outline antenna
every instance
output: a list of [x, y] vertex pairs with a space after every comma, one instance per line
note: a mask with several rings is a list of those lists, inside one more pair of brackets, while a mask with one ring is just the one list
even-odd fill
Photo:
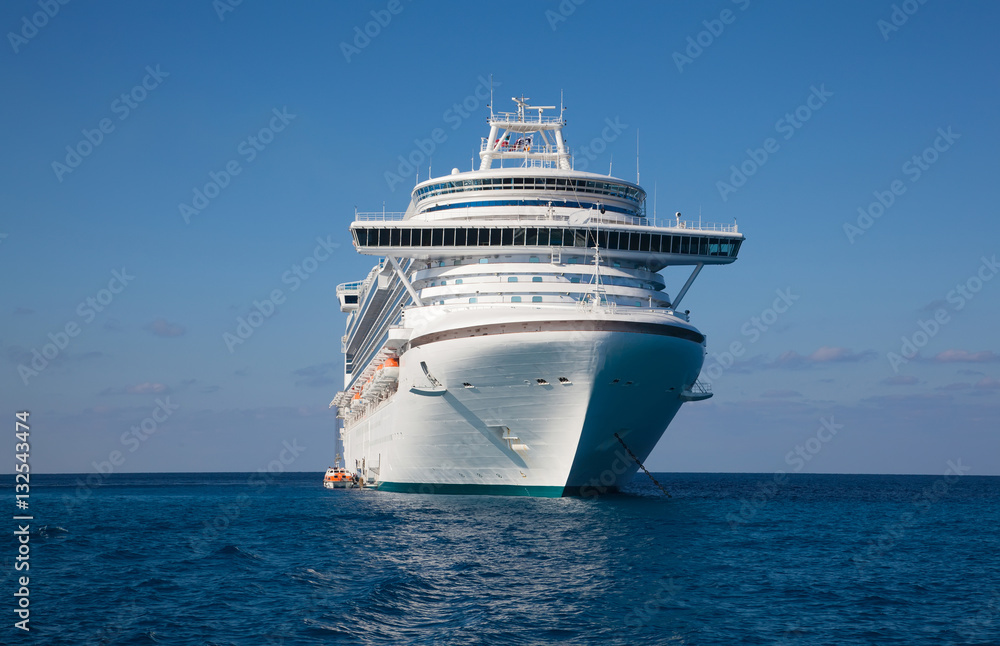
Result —
[[432, 179], [432, 157], [430, 157], [429, 160], [428, 175], [428, 179]]
[[493, 117], [493, 103], [494, 99], [493, 94], [493, 76], [491, 72], [490, 77], [490, 103], [488, 107], [490, 107], [490, 112], [491, 120]]
[[612, 153], [609, 165], [609, 171], [608, 176], [611, 177], [612, 175], [613, 159], [613, 155]]
[[639, 159], [639, 132], [637, 128], [636, 133], [636, 185], [640, 184]]
[[654, 224], [655, 226], [656, 216], [656, 209], [657, 187], [657, 183], [654, 179], [654, 201], [653, 214]]

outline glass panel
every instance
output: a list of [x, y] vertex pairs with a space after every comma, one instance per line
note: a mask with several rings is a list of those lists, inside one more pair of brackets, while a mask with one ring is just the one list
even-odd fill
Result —
[[469, 303], [472, 304], [473, 304], [477, 303], [477, 298], [475, 297], [470, 297], [469, 299]]
[[[563, 229], [554, 228], [550, 230], [550, 240], [549, 244], [555, 246], [561, 246], [562, 242], [563, 234]], [[565, 181], [564, 179], [559, 181]]]
[[526, 229], [525, 244], [528, 246], [534, 246], [538, 244], [538, 229], [533, 227]]
[[435, 228], [432, 235], [432, 246], [441, 246], [443, 243], [443, 229]]
[[535, 276], [533, 277], [532, 278], [532, 282], [543, 282], [541, 276]]
[[705, 237], [701, 237], [699, 240], [699, 255], [708, 255], [708, 239]]
[[511, 302], [513, 303], [517, 303], [521, 302], [521, 297], [519, 296], [515, 296], [511, 297]]
[[646, 233], [642, 233], [640, 236], [639, 251], [643, 251], [646, 252], [650, 251], [650, 234]]
[[507, 282], [510, 283], [514, 283], [518, 282], [518, 277], [516, 276], [511, 276], [507, 278]]
[[432, 234], [432, 229], [423, 229], [421, 233], [421, 246], [431, 246]]
[[523, 246], [525, 238], [525, 228], [516, 228], [514, 231], [514, 246]]
[[608, 234], [608, 244], [607, 248], [612, 250], [619, 249], [619, 240], [620, 232], [616, 231], [609, 231]]
[[444, 230], [444, 246], [455, 246], [455, 234], [456, 232], [454, 228], [449, 228]]
[[539, 228], [538, 231], [538, 239], [537, 244], [543, 246], [550, 244], [549, 241], [549, 229], [545, 228]]
[[607, 231], [599, 231], [598, 234], [598, 246], [607, 250], [608, 246], [608, 239], [609, 235]]
[[681, 245], [681, 236], [671, 236], [671, 253], [677, 254], [681, 253], [680, 249]]
[[629, 250], [638, 251], [639, 249], [640, 234], [635, 232], [630, 232], [629, 241]]
[[501, 239], [501, 244], [505, 246], [511, 246], [513, 243], [513, 229], [506, 228], [502, 230]]
[[455, 285], [459, 285], [463, 284], [463, 279], [460, 278], [455, 280]]
[[532, 302], [542, 302], [542, 297], [540, 296], [533, 296], [532, 298]]
[[586, 245], [589, 248], [593, 248], [597, 243], [595, 232], [591, 230], [587, 230], [587, 234]]
[[491, 230], [491, 244], [497, 246], [501, 245], [502, 229], [495, 228]]
[[680, 236], [680, 254], [690, 254], [690, 236]]
[[575, 242], [573, 246], [578, 247], [585, 247], [587, 243], [587, 231], [584, 229], [575, 229]]
[[400, 234], [399, 229], [390, 229], [390, 245], [396, 247], [400, 246]]
[[479, 264], [488, 264], [489, 260], [488, 258], [480, 258], [479, 260]]
[[411, 246], [411, 236], [412, 230], [407, 228], [400, 231], [400, 237], [401, 235], [400, 244], [401, 246], [406, 247]]

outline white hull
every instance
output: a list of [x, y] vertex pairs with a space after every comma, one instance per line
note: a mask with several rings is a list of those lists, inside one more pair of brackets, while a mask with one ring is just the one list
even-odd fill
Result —
[[[346, 425], [343, 436], [348, 468], [365, 463], [374, 482], [382, 489], [435, 492], [472, 492], [547, 495], [577, 494], [616, 488], [632, 477], [638, 467], [614, 437], [617, 432], [641, 461], [646, 458], [681, 405], [680, 393], [695, 381], [704, 359], [704, 344], [668, 335], [633, 331], [565, 330], [557, 331], [513, 332], [441, 340], [409, 349], [400, 358], [399, 391], [369, 414]], [[678, 319], [665, 316], [625, 317], [561, 312], [567, 323], [582, 318], [588, 323], [614, 321], [618, 323], [692, 328]], [[454, 329], [456, 320], [498, 320], [505, 316], [495, 310], [448, 313], [448, 329]], [[431, 385], [419, 363], [446, 389], [442, 395], [417, 394], [410, 387], [428, 389]], [[538, 312], [535, 320], [553, 321], [553, 312]]]

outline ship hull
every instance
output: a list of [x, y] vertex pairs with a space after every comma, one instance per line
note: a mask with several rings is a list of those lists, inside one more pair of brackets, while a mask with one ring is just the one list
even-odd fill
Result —
[[382, 490], [433, 493], [475, 493], [540, 496], [589, 495], [618, 488], [634, 476], [638, 466], [614, 434], [618, 434], [639, 461], [647, 457], [682, 404], [680, 393], [697, 379], [704, 357], [704, 343], [670, 333], [671, 321], [639, 324], [595, 325], [592, 320], [583, 325], [560, 325], [563, 329], [511, 332], [475, 336], [444, 334], [424, 336], [430, 340], [401, 354], [398, 392], [363, 417], [346, 424], [343, 435], [347, 465], [365, 469], [365, 476]]

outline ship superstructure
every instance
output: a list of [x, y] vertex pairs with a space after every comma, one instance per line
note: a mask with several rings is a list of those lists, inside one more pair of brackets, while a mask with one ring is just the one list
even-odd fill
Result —
[[[344, 389], [335, 397], [347, 466], [369, 483], [386, 490], [557, 495], [578, 494], [587, 487], [616, 489], [636, 472], [637, 464], [623, 460], [616, 433], [640, 460], [648, 456], [682, 403], [712, 396], [697, 380], [705, 355], [705, 339], [678, 307], [704, 265], [733, 263], [744, 238], [735, 225], [702, 225], [673, 217], [662, 223], [646, 215], [646, 192], [635, 182], [576, 170], [562, 133], [564, 117], [543, 114], [554, 106], [532, 106], [522, 96], [515, 112], [490, 114], [490, 134], [480, 142], [480, 169], [426, 180], [416, 185], [405, 213], [356, 213], [350, 228], [357, 252], [380, 258], [364, 280], [340, 285], [336, 293], [348, 320], [341, 347], [345, 357]], [[669, 266], [690, 266], [680, 290], [671, 298], [660, 272]]]

